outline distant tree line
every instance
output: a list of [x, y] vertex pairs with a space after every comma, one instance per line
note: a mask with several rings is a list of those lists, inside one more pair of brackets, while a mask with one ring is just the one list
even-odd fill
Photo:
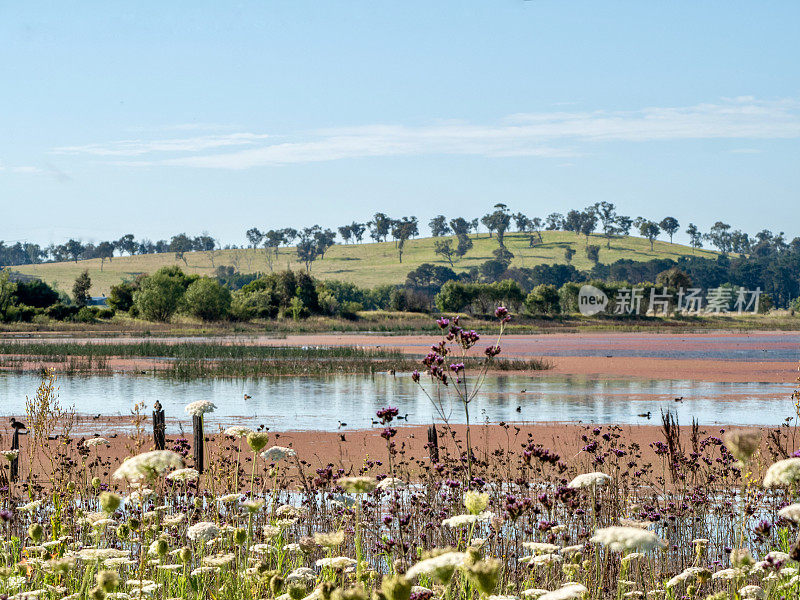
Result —
[[[672, 215], [656, 220], [619, 214], [615, 205], [606, 201], [596, 203], [581, 210], [573, 209], [564, 214], [554, 212], [544, 216], [531, 216], [520, 212], [512, 213], [506, 204], [496, 203], [491, 211], [479, 218], [435, 216], [427, 223], [434, 240], [434, 252], [452, 266], [472, 249], [474, 236], [479, 234], [480, 225], [498, 242], [493, 254], [497, 260], [509, 262], [515, 257], [506, 247], [505, 234], [511, 231], [524, 234], [531, 248], [542, 242], [542, 231], [569, 231], [585, 238], [586, 254], [593, 263], [599, 262], [600, 247], [589, 243], [592, 235], [600, 234], [609, 248], [614, 237], [627, 236], [633, 231], [648, 240], [652, 249], [656, 240], [664, 234], [671, 242], [682, 226]], [[394, 241], [400, 263], [407, 241], [420, 235], [418, 218], [414, 216], [395, 218], [378, 211], [369, 221], [348, 223], [333, 230], [316, 225], [303, 228], [260, 229], [252, 226], [245, 233], [248, 248], [262, 250], [271, 271], [280, 248], [294, 246], [298, 261], [310, 272], [314, 261], [324, 258], [326, 251], [339, 240], [345, 244], [359, 244], [369, 240], [376, 242]], [[162, 253], [172, 253], [187, 266], [186, 252], [205, 252], [215, 267], [216, 250], [223, 249], [216, 239], [206, 233], [193, 237], [181, 232], [166, 240], [136, 239], [132, 233], [115, 240], [87, 243], [73, 238], [62, 244], [43, 246], [27, 242], [7, 244], [0, 240], [0, 266], [13, 266], [32, 263], [74, 261], [100, 258], [102, 269], [106, 260], [125, 255]], [[691, 247], [698, 249], [708, 244], [724, 254], [751, 254], [763, 241], [776, 239], [780, 243], [788, 244], [782, 232], [776, 235], [766, 229], [752, 236], [718, 220], [707, 232], [701, 232], [695, 224], [689, 223], [685, 231]], [[574, 254], [573, 250], [565, 259], [569, 264]], [[238, 248], [227, 244], [224, 249]]]

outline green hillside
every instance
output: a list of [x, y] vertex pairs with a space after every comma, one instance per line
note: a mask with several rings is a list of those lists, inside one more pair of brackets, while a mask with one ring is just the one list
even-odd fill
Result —
[[[189, 273], [212, 274], [216, 266], [229, 265], [244, 273], [269, 270], [264, 249], [240, 249], [185, 253], [186, 264], [171, 253], [117, 257], [101, 266], [100, 259], [32, 265], [14, 267], [15, 271], [39, 277], [65, 291], [69, 291], [77, 275], [87, 268], [93, 282], [91, 293], [95, 295], [107, 294], [112, 284], [141, 273], [150, 273], [165, 265], [178, 265]], [[422, 238], [406, 242], [402, 265], [398, 260], [398, 254], [394, 242], [335, 245], [327, 251], [324, 259], [312, 263], [311, 274], [322, 279], [341, 279], [367, 287], [390, 283], [402, 283], [409, 271], [426, 262], [448, 266], [447, 261], [434, 254], [434, 238]], [[592, 266], [585, 253], [586, 238], [568, 232], [545, 231], [542, 244], [529, 248], [527, 234], [506, 234], [506, 245], [515, 255], [513, 266], [532, 267], [538, 264], [565, 263], [564, 250], [571, 246], [577, 251], [571, 263], [579, 269], [587, 269]], [[643, 261], [655, 258], [676, 258], [685, 255], [713, 256], [717, 253], [657, 240], [652, 251], [646, 239], [635, 237], [612, 238], [610, 250], [604, 237], [597, 235], [590, 238], [590, 243], [601, 246], [600, 263], [611, 263], [622, 258]], [[484, 233], [473, 237], [474, 247], [453, 266], [456, 271], [466, 270], [492, 258], [492, 252], [497, 246], [496, 240]], [[280, 248], [278, 258], [273, 260], [273, 269], [305, 269], [297, 259], [294, 248]]]

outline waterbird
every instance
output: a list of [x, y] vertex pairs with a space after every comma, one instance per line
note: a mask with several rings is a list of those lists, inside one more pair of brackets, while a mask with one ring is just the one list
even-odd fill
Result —
[[251, 396], [246, 393], [244, 395], [244, 400], [248, 400], [251, 399]]
[[14, 416], [10, 418], [11, 427], [16, 430], [18, 431], [23, 430], [27, 430], [27, 426], [23, 423], [19, 421], [16, 420]]
[[397, 416], [396, 418], [399, 420], [406, 420], [406, 422], [409, 415], [409, 413], [407, 413], [403, 416]]
[[345, 440], [346, 442], [345, 434], [340, 434], [340, 440], [344, 442]]
[[519, 392], [522, 393], [526, 393], [527, 390], [525, 389], [523, 389]]
[[339, 428], [346, 427], [347, 427], [347, 423], [340, 421], [338, 421], [339, 425]]
[[516, 408], [516, 412], [521, 413], [521, 406], [517, 406]]
[[681, 397], [675, 398], [674, 401], [677, 402], [683, 402], [684, 398], [682, 395]]
[[99, 413], [91, 418], [93, 418], [93, 420], [98, 420], [100, 418], [101, 414], [102, 413]]
[[651, 411], [646, 412], [648, 413], [644, 413], [637, 415], [640, 417], [644, 418], [651, 419]]

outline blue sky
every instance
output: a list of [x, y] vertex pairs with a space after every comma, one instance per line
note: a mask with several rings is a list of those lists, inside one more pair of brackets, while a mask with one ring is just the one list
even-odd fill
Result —
[[157, 240], [182, 230], [194, 235], [206, 230], [225, 243], [243, 243], [245, 229], [319, 224], [332, 227], [382, 211], [397, 216], [415, 214], [425, 223], [433, 214], [480, 216], [497, 201], [535, 217], [610, 200], [625, 214], [658, 219], [671, 215], [706, 229], [719, 218], [752, 233], [762, 228], [799, 235], [800, 147], [800, 12], [799, 2], [531, 0], [388, 1], [126, 2], [61, 2], [0, 2], [0, 204], [0, 239], [60, 242], [73, 235], [92, 242], [129, 233]]

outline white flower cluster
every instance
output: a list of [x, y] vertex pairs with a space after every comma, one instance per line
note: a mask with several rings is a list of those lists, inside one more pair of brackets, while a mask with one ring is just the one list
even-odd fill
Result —
[[588, 593], [588, 589], [584, 585], [577, 583], [568, 583], [558, 589], [539, 596], [539, 600], [571, 600], [581, 598]]
[[603, 545], [614, 551], [631, 551], [636, 550], [647, 551], [666, 546], [663, 542], [659, 539], [657, 535], [650, 531], [633, 527], [617, 526], [613, 526], [596, 530], [595, 534], [590, 541], [594, 543]]
[[192, 416], [201, 416], [207, 413], [213, 412], [217, 407], [213, 402], [206, 400], [199, 400], [186, 405], [185, 410], [186, 413]]
[[464, 565], [468, 555], [461, 552], [448, 552], [438, 556], [422, 560], [418, 562], [408, 569], [405, 575], [407, 579], [413, 579], [421, 575], [430, 575], [435, 576], [443, 571], [451, 571], [456, 568]]
[[763, 483], [764, 487], [768, 488], [775, 487], [782, 487], [800, 483], [800, 458], [789, 458], [777, 462], [770, 466], [767, 471]]
[[136, 482], [144, 480], [150, 480], [162, 475], [169, 470], [183, 467], [183, 460], [179, 454], [168, 450], [154, 450], [126, 459], [113, 474], [113, 479], [124, 479], [130, 482]]
[[800, 503], [794, 503], [783, 508], [778, 511], [778, 515], [783, 518], [796, 523], [800, 523]]
[[342, 570], [348, 567], [356, 565], [356, 561], [348, 557], [339, 556], [337, 557], [333, 557], [323, 558], [316, 561], [316, 566], [321, 567], [326, 567], [338, 570]]
[[268, 461], [277, 462], [288, 458], [296, 456], [296, 451], [290, 448], [278, 446], [274, 446], [262, 452], [261, 457]]
[[181, 468], [183, 469], [178, 469], [168, 474], [166, 477], [168, 480], [175, 481], [185, 482], [198, 480], [200, 476], [200, 472], [193, 468]]
[[225, 436], [236, 437], [240, 438], [245, 437], [249, 434], [252, 433], [252, 429], [244, 426], [231, 426], [223, 431]]
[[11, 450], [0, 451], [0, 455], [10, 462], [18, 458], [19, 454], [19, 450], [15, 449]]
[[108, 439], [101, 437], [95, 437], [84, 441], [84, 446], [89, 447], [94, 447], [102, 445], [109, 445]]
[[568, 484], [567, 488], [587, 488], [594, 487], [606, 484], [611, 478], [610, 476], [601, 472], [592, 472], [590, 473], [582, 474], [577, 476]]
[[187, 536], [190, 540], [198, 542], [206, 542], [216, 538], [220, 533], [218, 528], [214, 523], [208, 522], [200, 522], [189, 527], [187, 531]]
[[386, 477], [378, 483], [377, 488], [383, 490], [391, 489], [400, 490], [406, 488], [405, 482], [401, 479], [393, 477]]

